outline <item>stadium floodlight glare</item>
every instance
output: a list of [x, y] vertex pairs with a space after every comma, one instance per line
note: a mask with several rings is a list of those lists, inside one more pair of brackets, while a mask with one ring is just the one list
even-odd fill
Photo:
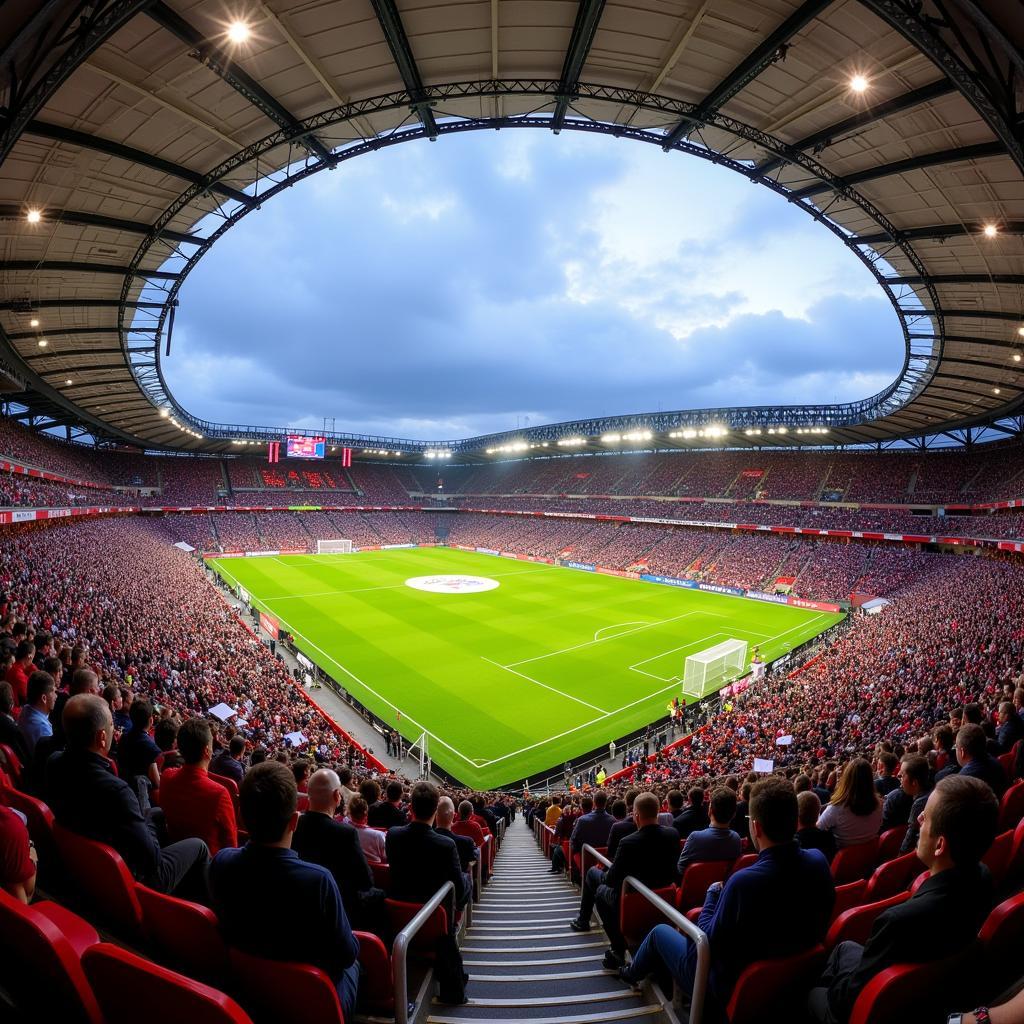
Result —
[[66, 386], [70, 386], [73, 384], [73, 380], [71, 378], [67, 378], [65, 382]]
[[1024, 326], [1020, 326], [1017, 332], [1020, 336], [1024, 336]]
[[983, 232], [986, 237], [993, 238], [997, 236], [999, 230], [997, 225], [993, 223], [989, 223], [984, 226]]
[[246, 22], [239, 20], [234, 20], [228, 27], [226, 34], [230, 42], [237, 45], [248, 41], [251, 35], [251, 28]]
[[565, 447], [579, 447], [587, 444], [587, 438], [562, 438], [557, 441], [557, 445]]
[[998, 395], [1001, 393], [1001, 389], [997, 387], [996, 387], [994, 388], [993, 389], [993, 394]]
[[621, 434], [615, 433], [607, 433], [609, 434], [602, 435], [600, 439], [603, 443], [612, 443], [621, 441], [623, 439]]
[[1022, 357], [1020, 353], [1014, 353], [1012, 358], [1014, 362], [1021, 362]]
[[48, 344], [48, 340], [45, 338], [40, 338], [37, 345], [41, 348], [45, 348]]
[[781, 434], [785, 434], [788, 432], [788, 428], [784, 426], [782, 426], [777, 428], [777, 433]]
[[169, 410], [163, 407], [160, 411], [160, 416], [166, 419], [169, 415]]
[[40, 322], [38, 318], [32, 318], [30, 321], [30, 327], [34, 328], [38, 328], [40, 326]]
[[852, 91], [858, 93], [864, 93], [868, 88], [870, 83], [867, 77], [860, 73], [856, 73], [850, 79], [849, 86]]
[[41, 220], [41, 211], [35, 208], [31, 208], [27, 212], [26, 218], [29, 224], [38, 224]]

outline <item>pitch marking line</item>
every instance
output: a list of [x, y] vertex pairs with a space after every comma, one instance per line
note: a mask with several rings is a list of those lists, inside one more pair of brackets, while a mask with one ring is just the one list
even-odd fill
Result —
[[701, 639], [660, 653], [629, 666], [630, 670], [664, 682], [677, 682], [679, 677], [666, 678], [639, 668], [638, 666], [657, 660], [673, 653], [703, 644], [719, 636], [723, 636], [729, 639], [728, 634], [717, 632], [709, 635]]
[[638, 626], [651, 625], [645, 620], [635, 620], [602, 627], [594, 632], [594, 641], [598, 641], [600, 637], [599, 635], [607, 630], [617, 629], [622, 626]]
[[500, 664], [484, 656], [481, 656], [483, 660], [498, 668], [511, 673], [534, 684], [544, 688], [565, 698], [576, 702], [603, 714], [609, 714], [604, 709], [596, 706], [586, 701], [566, 693], [523, 673], [517, 671], [512, 667]]

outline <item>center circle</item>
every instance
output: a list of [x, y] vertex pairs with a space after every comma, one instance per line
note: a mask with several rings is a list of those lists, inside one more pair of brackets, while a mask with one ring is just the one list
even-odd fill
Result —
[[442, 574], [410, 578], [405, 581], [405, 585], [417, 590], [435, 593], [457, 594], [480, 593], [498, 588], [499, 584], [497, 580], [487, 577], [457, 574]]

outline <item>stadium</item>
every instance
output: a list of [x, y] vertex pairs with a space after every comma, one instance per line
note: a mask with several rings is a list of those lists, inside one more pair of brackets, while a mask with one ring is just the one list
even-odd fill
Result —
[[[998, 0], [575, 0], [458, 0], [441, 6], [395, 0], [12, 0], [0, 7], [0, 183], [0, 1002], [2, 1020], [224, 1024], [706, 1022], [1024, 1021], [1024, 91], [1024, 15]], [[586, 217], [568, 190], [542, 210], [501, 209], [464, 142], [545, 137], [600, 189], [602, 145], [749, 183], [808, 231], [766, 287], [796, 294], [831, 248], [850, 287], [831, 322], [807, 297], [779, 334], [757, 335], [748, 359], [776, 373], [717, 392], [699, 378], [725, 359], [728, 317], [751, 314], [732, 293], [774, 260], [773, 221], [739, 217], [736, 237], [755, 255], [700, 308], [693, 265], [651, 302], [651, 317], [707, 318], [687, 371], [719, 404], [669, 402], [672, 367], [634, 375], [651, 350], [597, 302], [616, 283], [592, 253], [559, 255], [582, 319], [572, 324], [528, 293], [552, 267], [525, 247]], [[331, 236], [330, 182], [367, 165], [343, 184], [397, 217], [424, 223], [422, 249], [331, 237], [346, 273], [323, 277], [315, 247], [281, 257], [292, 197], [314, 195], [312, 224]], [[325, 280], [341, 329], [310, 340], [313, 376], [353, 376], [332, 407], [273, 418], [287, 396], [303, 352], [284, 337], [231, 352], [230, 324], [246, 334], [268, 307], [303, 325]], [[532, 349], [509, 303], [507, 333], [433, 344], [441, 307], [474, 302], [474, 286], [508, 292], [550, 347]], [[493, 218], [479, 236], [409, 172], [440, 154]], [[625, 242], [651, 248], [678, 223], [655, 186], [628, 179]], [[552, 415], [466, 419], [461, 402], [549, 379]], [[896, 333], [895, 372], [877, 373], [875, 319], [856, 319], [863, 281]], [[842, 349], [854, 396], [824, 400], [832, 385], [802, 337]], [[463, 277], [434, 225], [456, 222], [480, 277]], [[384, 351], [391, 303], [416, 307], [408, 347]], [[733, 231], [711, 187], [684, 216]], [[228, 268], [267, 262], [269, 278], [217, 279]], [[222, 345], [218, 363], [195, 357], [202, 329]], [[409, 152], [413, 162], [387, 179], [374, 162]], [[501, 176], [530, 180], [514, 147]], [[558, 239], [567, 251], [596, 242], [585, 233]], [[354, 275], [384, 252], [375, 281]], [[498, 277], [520, 262], [519, 292]], [[198, 391], [179, 367], [202, 364]], [[384, 380], [380, 411], [362, 399]], [[591, 390], [598, 366], [612, 391]]]

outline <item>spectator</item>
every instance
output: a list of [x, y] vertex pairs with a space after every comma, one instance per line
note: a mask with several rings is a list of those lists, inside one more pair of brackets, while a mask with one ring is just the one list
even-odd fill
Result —
[[619, 903], [623, 880], [631, 875], [654, 890], [674, 882], [678, 848], [678, 833], [672, 828], [658, 825], [659, 801], [653, 793], [643, 793], [635, 798], [633, 814], [638, 831], [619, 840], [614, 859], [609, 869], [593, 866], [586, 872], [578, 917], [570, 921], [570, 927], [577, 932], [589, 932], [592, 913], [596, 909], [610, 941], [610, 949], [606, 952], [603, 963], [606, 969], [616, 970], [624, 964], [625, 941], [619, 928]]
[[23, 704], [19, 717], [18, 724], [24, 738], [24, 743], [29, 755], [33, 755], [39, 741], [52, 736], [52, 728], [48, 716], [56, 701], [56, 687], [53, 679], [48, 673], [34, 670], [28, 678], [27, 695], [27, 702]]
[[342, 802], [344, 807], [348, 808], [350, 801], [358, 795], [358, 791], [352, 788], [353, 774], [350, 768], [345, 767], [338, 770], [338, 776], [342, 794]]
[[[794, 838], [798, 822], [796, 794], [788, 781], [773, 775], [755, 784], [751, 789], [750, 816], [753, 841], [759, 853], [755, 864], [710, 887], [697, 925], [709, 936], [711, 963], [706, 1012], [721, 1015], [739, 975], [747, 965], [766, 956], [783, 957], [806, 949], [823, 940], [834, 901], [834, 887], [828, 863], [819, 851], [801, 850]], [[697, 953], [689, 940], [668, 925], [658, 925], [645, 939], [630, 967], [620, 972], [623, 979], [634, 985], [650, 974], [667, 970], [685, 993], [692, 993]]]
[[737, 801], [735, 791], [722, 785], [712, 791], [710, 805], [710, 826], [706, 829], [694, 832], [687, 837], [678, 861], [677, 870], [679, 875], [683, 875], [688, 865], [695, 862], [718, 861], [733, 861], [741, 855], [741, 841], [739, 835], [728, 827], [735, 814]]
[[951, 1015], [948, 1020], [954, 1024], [1012, 1024], [1024, 1024], [1024, 989], [1023, 988], [1007, 1001], [991, 1008], [985, 1007], [980, 1007], [971, 1012], [966, 1012], [959, 1015]]
[[5, 681], [0, 681], [0, 744], [10, 746], [24, 768], [29, 762], [29, 753], [22, 733], [12, 715], [14, 708], [14, 694], [11, 685]]
[[883, 810], [882, 831], [906, 824], [908, 828], [901, 845], [900, 854], [907, 853], [916, 848], [919, 831], [918, 822], [930, 792], [930, 773], [927, 760], [918, 754], [908, 754], [903, 757], [899, 774], [900, 788], [894, 791], [886, 798]]
[[[958, 774], [981, 779], [991, 787], [998, 799], [1006, 788], [1006, 776], [999, 761], [988, 753], [986, 736], [982, 727], [978, 724], [970, 723], [962, 726], [957, 732], [955, 745], [956, 759], [959, 769]], [[938, 774], [940, 780], [947, 776], [948, 768]]]
[[84, 694], [99, 695], [101, 691], [101, 686], [98, 674], [87, 668], [82, 667], [70, 673], [70, 682], [68, 692], [58, 694], [50, 717], [53, 734], [53, 749], [61, 749], [65, 744], [63, 721], [63, 709], [72, 696]]
[[[302, 860], [290, 846], [298, 821], [296, 784], [291, 770], [273, 760], [249, 770], [240, 789], [240, 812], [249, 831], [249, 841], [240, 849], [221, 849], [210, 866], [210, 884], [214, 905], [228, 944], [251, 954], [276, 960], [308, 962], [324, 970], [334, 983], [345, 1019], [350, 1020], [355, 1011], [360, 975], [359, 944], [351, 929], [338, 886], [328, 868]], [[301, 936], [296, 933], [296, 924], [301, 922]]]
[[118, 745], [118, 768], [121, 777], [134, 786], [139, 787], [140, 794], [158, 789], [160, 785], [160, 774], [157, 762], [162, 753], [150, 734], [154, 718], [154, 707], [148, 700], [140, 699], [133, 702], [130, 713], [132, 728], [121, 739]]
[[890, 793], [899, 788], [899, 782], [896, 776], [899, 765], [899, 759], [890, 751], [883, 751], [877, 756], [876, 765], [878, 775], [873, 782], [880, 797], [885, 798]]
[[186, 839], [161, 849], [154, 824], [140, 809], [137, 795], [125, 781], [114, 774], [108, 755], [113, 736], [113, 723], [108, 705], [96, 694], [77, 694], [67, 702], [64, 714], [66, 748], [48, 761], [46, 771], [46, 796], [58, 823], [79, 834], [109, 844], [123, 857], [134, 877], [158, 891], [201, 900], [206, 900], [206, 871], [209, 861], [207, 846], [200, 839]]
[[15, 699], [15, 705], [19, 707], [27, 701], [28, 678], [35, 669], [34, 663], [35, 647], [33, 643], [28, 640], [21, 640], [17, 647], [14, 662], [7, 671], [5, 679], [12, 687]]
[[1000, 702], [998, 710], [998, 724], [996, 730], [996, 753], [1003, 754], [1010, 752], [1018, 741], [1024, 738], [1024, 721], [1016, 711], [1013, 703], [1009, 701]]
[[573, 852], [579, 853], [585, 843], [597, 848], [606, 848], [610, 831], [615, 820], [607, 810], [608, 795], [602, 788], [593, 794], [593, 810], [580, 816], [575, 823], [570, 836], [570, 847]]
[[920, 825], [917, 854], [930, 875], [907, 902], [883, 912], [875, 921], [865, 946], [847, 940], [834, 948], [819, 987], [813, 990], [808, 1001], [811, 1015], [818, 1024], [845, 1024], [858, 994], [868, 981], [892, 964], [938, 961], [971, 945], [993, 902], [993, 880], [981, 861], [995, 837], [998, 808], [993, 792], [982, 780], [961, 774], [941, 780], [928, 798]]
[[473, 842], [476, 848], [483, 847], [485, 840], [484, 833], [477, 822], [472, 820], [473, 812], [473, 804], [468, 800], [461, 800], [458, 807], [458, 820], [451, 827], [451, 831], [457, 835], [470, 838]]
[[802, 850], [819, 850], [830, 863], [833, 858], [836, 850], [833, 834], [817, 827], [817, 822], [821, 812], [821, 803], [816, 793], [811, 788], [797, 794], [798, 818], [798, 829], [795, 837]]
[[454, 804], [449, 797], [445, 796], [440, 798], [434, 827], [436, 832], [453, 840], [458, 851], [461, 868], [464, 873], [472, 876], [473, 866], [478, 856], [477, 847], [472, 838], [468, 836], [454, 832], [452, 826], [455, 813]]
[[829, 805], [824, 808], [817, 824], [819, 829], [833, 832], [837, 849], [866, 842], [878, 836], [882, 818], [882, 803], [873, 781], [870, 765], [864, 758], [855, 758], [846, 765]]
[[35, 890], [37, 858], [34, 845], [31, 841], [22, 814], [8, 807], [0, 805], [0, 888], [26, 905], [31, 902]]
[[246, 739], [240, 735], [235, 735], [230, 740], [227, 747], [220, 750], [212, 759], [209, 768], [212, 773], [232, 779], [240, 786], [245, 774], [245, 768], [241, 761], [246, 747]]
[[[457, 849], [453, 840], [433, 830], [439, 797], [436, 787], [429, 782], [418, 782], [413, 786], [410, 804], [413, 819], [409, 824], [395, 826], [388, 831], [385, 842], [390, 872], [389, 897], [413, 903], [425, 903], [447, 882], [453, 883], [456, 907], [464, 907], [472, 892], [471, 881], [461, 868]], [[454, 917], [450, 924], [455, 927]]]
[[705, 791], [700, 787], [694, 787], [688, 791], [686, 807], [675, 817], [673, 824], [681, 840], [685, 840], [693, 832], [706, 828], [710, 822], [704, 805]]
[[311, 776], [307, 786], [309, 809], [301, 814], [292, 841], [292, 847], [303, 860], [323, 866], [331, 873], [338, 886], [347, 915], [355, 928], [376, 926], [376, 912], [380, 907], [383, 893], [374, 889], [373, 877], [362, 849], [356, 828], [335, 819], [342, 805], [342, 790], [338, 775], [331, 769], [320, 769]]
[[131, 727], [130, 708], [135, 696], [129, 687], [121, 686], [118, 690], [118, 700], [116, 705], [111, 701], [111, 706], [115, 730], [122, 734]]
[[179, 722], [175, 717], [165, 716], [156, 721], [153, 730], [153, 739], [157, 747], [161, 752], [156, 763], [162, 778], [164, 772], [169, 769], [180, 768], [185, 762], [178, 749], [177, 744], [179, 729]]
[[561, 816], [562, 812], [561, 804], [562, 802], [560, 795], [556, 795], [552, 797], [551, 802], [545, 814], [544, 822], [546, 826], [553, 828]]
[[163, 775], [160, 790], [160, 805], [163, 812], [169, 838], [174, 841], [191, 837], [202, 838], [213, 856], [221, 849], [238, 846], [236, 819], [233, 802], [226, 788], [210, 778], [208, 772], [212, 754], [212, 730], [205, 719], [193, 718], [182, 724], [177, 735], [178, 747], [184, 762], [182, 767], [168, 769]]
[[369, 810], [368, 822], [370, 826], [388, 829], [408, 823], [408, 817], [401, 806], [401, 802], [403, 794], [403, 784], [399, 781], [393, 780], [387, 783], [385, 790], [385, 799], [379, 801], [372, 805]]
[[348, 821], [356, 830], [360, 844], [367, 862], [371, 864], [385, 864], [387, 859], [384, 836], [381, 832], [367, 826], [368, 805], [366, 800], [361, 796], [354, 796], [348, 805]]

